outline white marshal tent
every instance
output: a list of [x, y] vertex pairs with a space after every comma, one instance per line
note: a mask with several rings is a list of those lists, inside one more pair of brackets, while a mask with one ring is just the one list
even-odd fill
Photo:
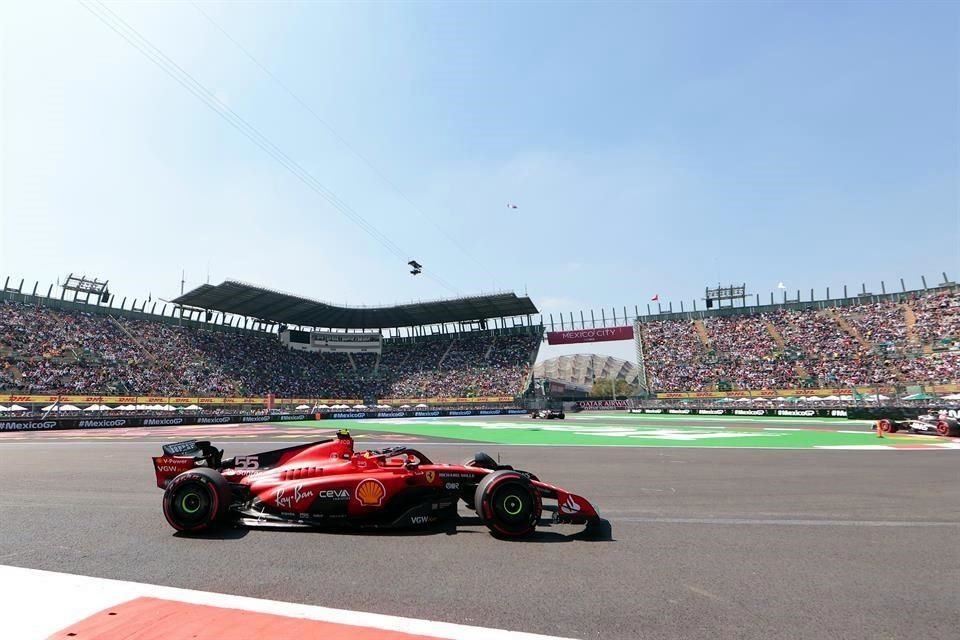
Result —
[[81, 412], [80, 408], [74, 405], [68, 404], [61, 405], [53, 404], [42, 408], [42, 411], [47, 412], [57, 411], [64, 412]]

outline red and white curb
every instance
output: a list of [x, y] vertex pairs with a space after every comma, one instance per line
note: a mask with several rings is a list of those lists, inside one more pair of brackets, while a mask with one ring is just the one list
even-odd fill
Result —
[[960, 450], [960, 440], [956, 440], [948, 442], [922, 442], [918, 440], [917, 442], [890, 444], [850, 445], [833, 445], [815, 446], [816, 449], [839, 450], [872, 450], [917, 451]]
[[20, 640], [67, 639], [80, 640], [202, 640], [282, 638], [337, 640], [566, 640], [557, 637], [360, 612], [147, 584], [90, 577], [0, 565], [0, 598], [5, 613], [0, 619], [0, 637]]

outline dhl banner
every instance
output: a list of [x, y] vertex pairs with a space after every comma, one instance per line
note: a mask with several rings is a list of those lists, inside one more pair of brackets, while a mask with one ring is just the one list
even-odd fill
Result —
[[[97, 404], [120, 405], [132, 404], [188, 406], [193, 405], [203, 406], [244, 405], [267, 405], [267, 397], [190, 397], [138, 396], [70, 395], [32, 395], [0, 394], [0, 403], [19, 404]], [[422, 403], [434, 405], [449, 404], [501, 404], [514, 402], [512, 397], [475, 397], [467, 398], [383, 399], [379, 403], [397, 406], [403, 404], [413, 405]], [[323, 404], [329, 405], [344, 404], [351, 406], [361, 404], [362, 400], [356, 399], [279, 398], [274, 401], [279, 405], [306, 405], [313, 406]]]
[[494, 404], [513, 403], [514, 397], [471, 397], [469, 398], [448, 398], [404, 399], [400, 398], [384, 399], [380, 400], [380, 404], [388, 404], [395, 406], [406, 404], [412, 405], [421, 404], [439, 405], [444, 404]]
[[[833, 395], [837, 396], [850, 395], [854, 392], [864, 396], [876, 394], [890, 395], [896, 393], [896, 388], [892, 386], [880, 386], [876, 387], [839, 388], [825, 389], [785, 389], [720, 392], [716, 391], [692, 392], [665, 392], [656, 394], [657, 399], [683, 399], [741, 397], [751, 397], [762, 398], [812, 396], [823, 397]], [[960, 392], [960, 384], [948, 384], [946, 385], [933, 385], [922, 387], [928, 392], [939, 394], [953, 393]]]

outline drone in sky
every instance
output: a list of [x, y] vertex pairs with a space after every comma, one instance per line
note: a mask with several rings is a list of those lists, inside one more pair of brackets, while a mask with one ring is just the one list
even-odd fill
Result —
[[412, 267], [410, 273], [415, 276], [422, 273], [422, 265], [415, 260], [410, 260], [407, 264]]

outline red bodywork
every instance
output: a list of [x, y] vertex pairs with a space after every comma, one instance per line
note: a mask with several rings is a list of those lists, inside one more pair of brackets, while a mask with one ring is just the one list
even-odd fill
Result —
[[[422, 453], [405, 447], [394, 447], [382, 450], [355, 452], [353, 438], [341, 433], [337, 439], [318, 442], [220, 461], [206, 459], [202, 456], [168, 455], [153, 458], [158, 488], [164, 488], [178, 474], [198, 466], [208, 466], [218, 471], [233, 488], [237, 497], [235, 510], [241, 517], [287, 521], [302, 524], [318, 524], [317, 520], [343, 519], [359, 522], [376, 520], [378, 513], [391, 510], [398, 519], [407, 518], [407, 523], [389, 519], [383, 522], [392, 526], [428, 524], [442, 519], [451, 510], [455, 515], [457, 499], [472, 501], [474, 487], [494, 469], [467, 464], [435, 464]], [[585, 498], [544, 482], [525, 472], [519, 472], [529, 477], [541, 499], [554, 500], [554, 522], [582, 524], [599, 519], [596, 509]], [[412, 508], [425, 503], [426, 508]]]

